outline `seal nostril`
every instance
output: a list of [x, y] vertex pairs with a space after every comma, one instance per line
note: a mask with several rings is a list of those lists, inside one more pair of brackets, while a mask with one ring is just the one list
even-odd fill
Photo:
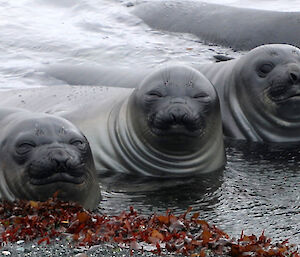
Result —
[[68, 169], [67, 164], [67, 160], [61, 160], [53, 159], [53, 161], [55, 164], [55, 170], [58, 172], [62, 172], [67, 170]]
[[186, 123], [188, 119], [188, 115], [189, 114], [185, 113], [183, 114], [181, 119], [183, 123]]
[[176, 121], [176, 116], [172, 111], [169, 115], [171, 122], [175, 123]]
[[295, 73], [291, 72], [290, 73], [290, 77], [293, 82], [294, 82], [298, 80], [298, 77]]
[[68, 154], [63, 151], [59, 150], [54, 150], [56, 151], [53, 151], [50, 157], [51, 162], [52, 161], [54, 169], [58, 172], [60, 172], [68, 170], [70, 167], [69, 163], [70, 157]]

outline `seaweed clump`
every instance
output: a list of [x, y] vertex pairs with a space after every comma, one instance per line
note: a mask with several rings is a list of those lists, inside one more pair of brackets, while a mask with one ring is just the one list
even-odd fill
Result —
[[279, 256], [300, 257], [294, 245], [289, 245], [287, 240], [280, 243], [271, 243], [271, 239], [266, 237], [263, 231], [260, 236], [251, 235], [247, 236], [242, 232], [240, 238], [236, 240], [215, 226], [209, 224], [204, 220], [199, 219], [199, 213], [191, 213], [191, 208], [181, 215], [176, 216], [169, 210], [163, 215], [154, 214], [147, 216], [141, 215], [132, 207], [116, 216], [109, 216], [87, 211], [77, 204], [58, 200], [55, 194], [52, 198], [44, 202], [18, 200], [12, 203], [4, 201], [0, 203], [0, 243], [16, 242], [20, 240], [31, 241], [38, 238], [38, 244], [45, 243], [50, 245], [52, 238], [71, 236], [75, 244], [82, 246], [90, 246], [106, 242], [113, 242], [130, 249], [131, 254], [134, 250], [145, 251], [151, 251], [155, 254], [162, 255], [170, 253], [179, 253], [193, 257], [204, 257], [212, 254], [232, 256], [236, 257], [243, 256]]

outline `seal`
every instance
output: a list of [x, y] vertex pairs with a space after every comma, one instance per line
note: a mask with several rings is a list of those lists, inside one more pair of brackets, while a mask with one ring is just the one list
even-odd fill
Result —
[[96, 171], [89, 143], [85, 137], [72, 123], [65, 119], [52, 115], [41, 113], [36, 113], [15, 108], [0, 108], [0, 126], [1, 130], [0, 137], [0, 190], [2, 198], [12, 201], [19, 199], [44, 201], [58, 191], [58, 198], [67, 201], [74, 201], [79, 203], [86, 208], [91, 209], [95, 208], [98, 204], [100, 200], [100, 190], [96, 178]]
[[[223, 61], [216, 63], [193, 64], [193, 67], [197, 69], [202, 73], [212, 82], [216, 89], [220, 99], [224, 133], [227, 137], [257, 142], [290, 143], [295, 143], [299, 141], [299, 116], [298, 112], [299, 104], [298, 100], [299, 88], [300, 65], [299, 60], [299, 48], [285, 44], [270, 44], [255, 48], [238, 59]], [[108, 86], [137, 87], [147, 72], [147, 68], [131, 68], [139, 72], [132, 72], [129, 68], [125, 69], [121, 67], [115, 67], [109, 72], [101, 66], [96, 66], [96, 71], [85, 67], [85, 72], [90, 73], [87, 79], [94, 74], [94, 78], [99, 74], [106, 74], [106, 77], [99, 76], [94, 83], [99, 84], [105, 83]], [[59, 65], [48, 67], [52, 75], [64, 80], [80, 74], [81, 66], [65, 67]], [[131, 74], [129, 78], [126, 74]]]
[[63, 86], [26, 90], [15, 90], [3, 92], [1, 105], [19, 107], [56, 114], [66, 118], [80, 128], [89, 140], [98, 173], [112, 172], [159, 177], [181, 177], [212, 172], [223, 168], [225, 164], [225, 158], [221, 120], [218, 97], [214, 88], [211, 84], [199, 71], [184, 65], [171, 65], [155, 71], [147, 76], [137, 89], [92, 87], [77, 87]]
[[[232, 60], [218, 56], [222, 61], [218, 63], [193, 64], [193, 67], [197, 69], [207, 77], [214, 85], [219, 95], [221, 106], [224, 133], [226, 137], [251, 141], [255, 142], [276, 143], [295, 143], [299, 141], [299, 117], [298, 112], [299, 104], [297, 99], [299, 83], [299, 71], [300, 67], [299, 58], [299, 48], [285, 44], [270, 44], [255, 48], [238, 59]], [[76, 84], [76, 77], [83, 77], [79, 74], [88, 74], [86, 81], [93, 76], [95, 84], [104, 84], [111, 87], [115, 86], [126, 87], [136, 87], [140, 84], [148, 69], [144, 67], [127, 68], [114, 66], [110, 71], [100, 65], [91, 69], [86, 66], [68, 66], [59, 65], [47, 67], [50, 74], [58, 78], [70, 82], [69, 78], [73, 78], [73, 83]], [[86, 73], [81, 73], [82, 69]], [[79, 78], [79, 83], [83, 80]]]
[[132, 13], [136, 15], [152, 28], [161, 30], [194, 34], [206, 43], [213, 43], [232, 48], [236, 50], [248, 50], [264, 44], [280, 44], [284, 43], [294, 45], [300, 47], [300, 35], [296, 33], [300, 25], [299, 12], [282, 12], [241, 8], [206, 3], [202, 3], [197, 1], [149, 1], [151, 2], [142, 3], [136, 6]]
[[300, 49], [289, 45], [284, 45], [272, 44], [255, 48], [240, 58], [223, 62], [208, 64], [203, 64], [194, 66], [199, 70], [210, 80], [217, 90], [220, 99], [224, 133], [227, 136], [238, 139], [244, 139], [255, 142], [293, 143], [300, 142]]

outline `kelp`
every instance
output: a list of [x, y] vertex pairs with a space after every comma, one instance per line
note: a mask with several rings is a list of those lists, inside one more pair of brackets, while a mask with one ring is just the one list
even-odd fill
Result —
[[191, 207], [185, 213], [176, 216], [169, 210], [163, 215], [154, 214], [145, 216], [140, 214], [132, 207], [116, 216], [110, 216], [87, 211], [77, 204], [58, 200], [54, 194], [54, 197], [45, 202], [29, 201], [20, 200], [15, 202], [0, 202], [0, 243], [16, 242], [20, 240], [31, 241], [38, 238], [37, 244], [50, 244], [53, 238], [71, 236], [75, 244], [82, 246], [90, 246], [106, 242], [113, 242], [130, 249], [131, 254], [136, 250], [143, 251], [147, 250], [159, 255], [165, 255], [169, 253], [179, 253], [193, 257], [203, 257], [213, 254], [238, 257], [253, 256], [279, 256], [300, 257], [295, 246], [289, 245], [287, 240], [280, 243], [272, 243], [270, 238], [265, 237], [264, 232], [259, 236], [246, 235], [242, 232], [240, 238], [236, 240], [217, 227], [209, 224], [205, 220], [199, 219], [199, 213], [191, 213]]

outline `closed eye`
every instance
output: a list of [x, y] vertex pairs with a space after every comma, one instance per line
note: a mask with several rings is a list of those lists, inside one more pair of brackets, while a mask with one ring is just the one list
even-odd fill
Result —
[[87, 146], [87, 143], [84, 141], [80, 139], [76, 139], [78, 138], [71, 140], [70, 143], [71, 144], [81, 150], [85, 150]]
[[158, 97], [159, 98], [164, 96], [159, 92], [157, 91], [150, 91], [150, 93], [149, 91], [147, 95], [153, 97]]
[[268, 73], [269, 73], [273, 70], [274, 66], [272, 63], [265, 63], [258, 67], [257, 72], [260, 77], [266, 77]]
[[71, 144], [75, 146], [80, 146], [85, 145], [85, 142], [79, 139], [74, 139], [70, 141], [70, 145]]
[[33, 142], [22, 142], [18, 144], [17, 144], [16, 148], [16, 152], [19, 154], [25, 154], [29, 152], [34, 148], [36, 147], [36, 144]]
[[193, 99], [196, 101], [200, 102], [201, 103], [209, 104], [211, 100], [211, 97], [207, 94], [202, 92], [202, 93], [195, 94], [192, 98]]
[[193, 98], [198, 99], [204, 98], [208, 97], [208, 95], [204, 93], [201, 93], [194, 95]]

